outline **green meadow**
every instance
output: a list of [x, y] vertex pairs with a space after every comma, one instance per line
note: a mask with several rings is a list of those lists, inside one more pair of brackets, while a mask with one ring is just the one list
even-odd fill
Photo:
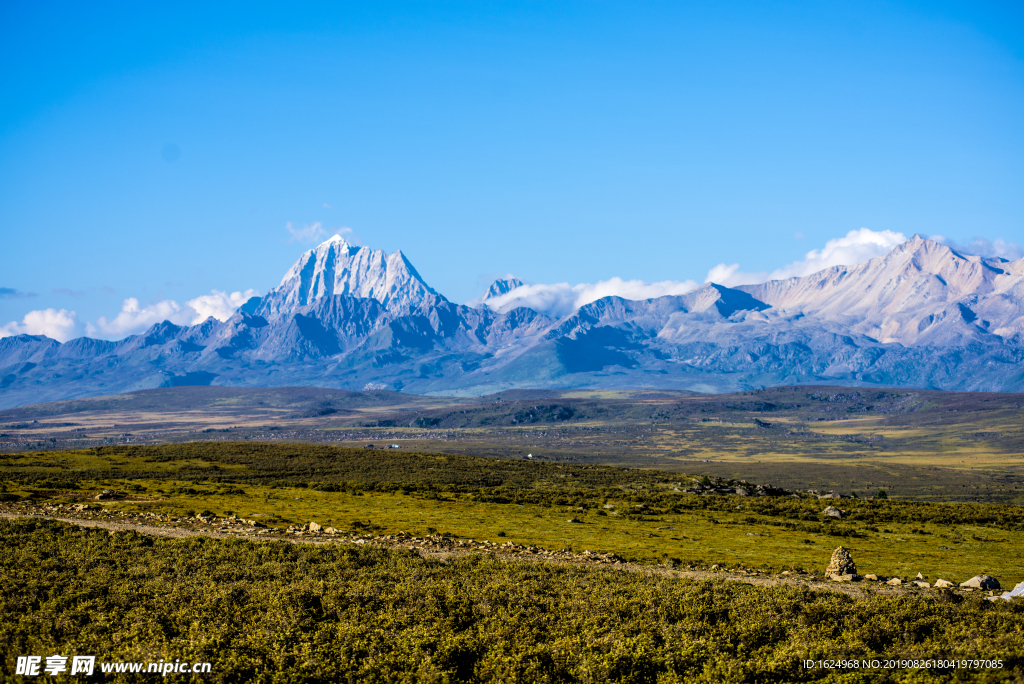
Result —
[[[287, 444], [194, 443], [147, 447], [110, 447], [77, 451], [11, 454], [0, 457], [4, 500], [61, 503], [85, 501], [108, 510], [185, 517], [202, 512], [256, 519], [276, 529], [313, 522], [349, 533], [384, 535], [403, 531], [419, 537], [440, 532], [456, 538], [518, 543], [554, 550], [613, 552], [633, 562], [703, 568], [715, 564], [728, 568], [822, 572], [835, 546], [849, 547], [862, 574], [911, 577], [920, 572], [927, 577], [962, 581], [977, 574], [991, 574], [1009, 588], [1024, 579], [1024, 509], [1017, 506], [859, 498], [835, 500], [806, 497], [766, 497], [684, 493], [701, 478], [659, 471], [475, 458], [464, 456]], [[93, 501], [101, 489], [121, 489], [130, 495], [122, 501]], [[831, 504], [846, 510], [846, 518], [837, 521], [822, 513]]]

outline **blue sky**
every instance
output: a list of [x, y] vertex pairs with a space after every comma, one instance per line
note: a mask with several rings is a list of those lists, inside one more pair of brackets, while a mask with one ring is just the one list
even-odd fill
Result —
[[176, 3], [3, 3], [0, 9], [0, 177], [0, 327], [24, 332], [30, 311], [74, 311], [75, 332], [117, 315], [131, 298], [139, 310], [222, 292], [268, 291], [310, 242], [295, 238], [338, 232], [375, 248], [403, 250], [432, 287], [459, 303], [478, 296], [492, 277], [511, 272], [533, 283], [595, 283], [611, 279], [701, 282], [718, 264], [738, 264], [740, 273], [772, 273], [854, 230], [996, 240], [1013, 256], [1024, 238], [1024, 4], [1006, 3], [793, 2], [671, 3]]

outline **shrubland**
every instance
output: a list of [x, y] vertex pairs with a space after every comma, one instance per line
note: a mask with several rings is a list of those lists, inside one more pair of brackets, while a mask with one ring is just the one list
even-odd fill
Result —
[[[0, 643], [9, 667], [18, 654], [96, 655], [108, 661], [175, 659], [212, 662], [213, 672], [203, 682], [581, 682], [1018, 681], [1024, 672], [1024, 603], [989, 602], [973, 595], [958, 603], [936, 596], [874, 596], [867, 598], [790, 586], [763, 587], [718, 580], [699, 581], [604, 568], [505, 561], [479, 554], [443, 561], [377, 548], [193, 538], [168, 539], [79, 528], [55, 521], [0, 519]], [[999, 661], [1002, 668], [981, 671], [949, 668], [873, 670], [803, 669], [803, 660], [836, 659], [958, 660], [978, 658]]]

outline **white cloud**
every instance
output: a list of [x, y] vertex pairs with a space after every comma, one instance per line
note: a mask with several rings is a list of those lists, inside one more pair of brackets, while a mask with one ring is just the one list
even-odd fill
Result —
[[121, 312], [111, 320], [101, 315], [94, 324], [87, 325], [87, 331], [90, 336], [97, 336], [107, 339], [118, 339], [144, 331], [153, 325], [166, 320], [179, 325], [189, 325], [196, 314], [190, 307], [186, 309], [173, 300], [165, 300], [142, 307], [136, 298], [124, 299]]
[[97, 319], [96, 324], [87, 324], [86, 331], [89, 336], [100, 337], [106, 339], [120, 339], [129, 335], [141, 333], [156, 324], [166, 320], [177, 325], [186, 326], [199, 324], [211, 316], [220, 321], [227, 320], [243, 304], [251, 297], [259, 294], [256, 290], [249, 289], [244, 292], [236, 292], [230, 293], [213, 290], [210, 295], [204, 295], [191, 300], [182, 305], [173, 300], [163, 300], [143, 307], [135, 297], [124, 300], [121, 311], [112, 320], [102, 316]]
[[729, 264], [721, 263], [709, 270], [705, 282], [712, 282], [731, 287], [744, 284], [749, 284], [805, 276], [834, 266], [858, 264], [887, 253], [908, 239], [901, 233], [887, 230], [883, 231], [875, 231], [865, 228], [848, 232], [846, 236], [828, 241], [822, 249], [810, 250], [803, 259], [771, 272], [742, 272], [738, 263]]
[[683, 294], [696, 288], [698, 283], [691, 281], [667, 281], [648, 283], [638, 280], [625, 280], [615, 277], [595, 284], [579, 284], [572, 287], [567, 283], [524, 285], [503, 295], [486, 300], [486, 305], [493, 310], [504, 312], [519, 307], [526, 307], [553, 317], [559, 318], [570, 314], [587, 304], [607, 296], [615, 296], [633, 300], [648, 299], [662, 296]]
[[238, 308], [252, 297], [258, 295], [258, 291], [254, 289], [249, 289], [243, 292], [234, 292], [230, 294], [212, 289], [211, 294], [198, 297], [187, 302], [186, 306], [192, 308], [196, 314], [192, 324], [201, 322], [212, 316], [217, 320], [224, 321], [231, 317]]
[[1010, 260], [1016, 260], [1024, 257], [1024, 249], [1018, 244], [1005, 241], [1001, 238], [997, 238], [994, 242], [982, 237], [974, 237], [969, 243], [958, 243], [941, 235], [935, 235], [930, 238], [941, 243], [962, 254], [969, 255], [976, 255], [984, 257], [998, 257]]
[[[310, 225], [306, 225], [300, 228], [293, 226], [292, 222], [286, 222], [286, 229], [290, 235], [287, 242], [292, 243], [296, 242], [307, 243], [321, 242], [329, 234], [323, 227], [321, 222], [316, 222]], [[353, 232], [351, 228], [347, 227], [343, 227], [332, 232], [332, 234], [345, 235]]]
[[326, 235], [326, 231], [322, 228], [322, 224], [318, 222], [299, 228], [293, 226], [292, 222], [286, 222], [286, 230], [291, 234], [287, 242], [302, 242], [307, 243], [320, 241]]
[[58, 310], [51, 308], [31, 311], [24, 316], [21, 322], [13, 321], [0, 327], [0, 338], [22, 334], [31, 335], [44, 335], [60, 342], [64, 342], [77, 336], [78, 328], [76, 317], [76, 312], [63, 309]]

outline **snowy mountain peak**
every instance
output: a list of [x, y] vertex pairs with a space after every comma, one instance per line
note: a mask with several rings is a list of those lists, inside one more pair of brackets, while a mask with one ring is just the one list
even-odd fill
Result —
[[387, 308], [414, 308], [426, 298], [437, 293], [425, 283], [420, 275], [401, 251], [388, 255], [382, 250], [374, 250], [368, 247], [351, 245], [340, 234], [334, 236], [304, 253], [286, 273], [279, 287], [269, 293], [267, 299], [272, 313], [279, 313], [310, 304], [320, 299], [337, 295], [346, 295], [358, 298], [375, 299]]
[[488, 289], [483, 298], [485, 300], [500, 296], [508, 293], [515, 289], [524, 285], [523, 281], [517, 278], [511, 276], [505, 279], [498, 279], [493, 282]]

